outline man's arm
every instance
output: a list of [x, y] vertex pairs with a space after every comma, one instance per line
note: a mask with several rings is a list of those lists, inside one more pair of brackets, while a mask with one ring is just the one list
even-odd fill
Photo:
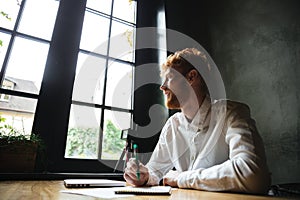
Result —
[[168, 121], [162, 130], [159, 140], [153, 152], [149, 161], [146, 166], [148, 168], [149, 172], [149, 179], [147, 183], [147, 185], [158, 185], [163, 176], [171, 169], [173, 168], [173, 164], [170, 158], [170, 155], [167, 146], [165, 138], [169, 130], [169, 124]]
[[136, 186], [149, 185], [159, 185], [159, 183], [163, 176], [168, 171], [173, 167], [165, 140], [165, 134], [167, 134], [170, 125], [167, 120], [165, 125], [162, 130], [159, 140], [153, 152], [149, 161], [145, 166], [141, 163], [139, 164], [140, 170], [140, 180], [137, 179], [136, 174], [137, 166], [134, 160], [135, 159], [132, 159], [128, 162], [124, 172], [124, 179], [129, 183]]

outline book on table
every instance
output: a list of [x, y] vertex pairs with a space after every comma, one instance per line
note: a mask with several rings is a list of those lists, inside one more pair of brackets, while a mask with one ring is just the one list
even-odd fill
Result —
[[139, 187], [128, 186], [117, 189], [115, 191], [116, 194], [128, 194], [145, 195], [170, 195], [171, 193], [171, 189], [173, 189], [169, 186], [161, 186], [143, 187]]

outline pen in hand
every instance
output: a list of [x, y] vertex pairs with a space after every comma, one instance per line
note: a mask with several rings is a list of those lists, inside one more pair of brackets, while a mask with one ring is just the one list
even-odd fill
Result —
[[137, 155], [138, 150], [138, 146], [139, 145], [135, 144], [133, 146], [133, 152], [135, 159], [137, 167], [137, 172], [136, 173], [138, 181], [139, 179], [140, 181], [140, 171], [138, 157], [138, 153]]

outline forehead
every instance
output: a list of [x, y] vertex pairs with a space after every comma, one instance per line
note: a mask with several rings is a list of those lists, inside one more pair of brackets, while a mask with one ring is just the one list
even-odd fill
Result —
[[164, 77], [168, 76], [169, 75], [181, 75], [182, 77], [182, 73], [177, 69], [173, 67], [168, 67], [168, 68], [163, 71], [162, 70], [161, 76]]

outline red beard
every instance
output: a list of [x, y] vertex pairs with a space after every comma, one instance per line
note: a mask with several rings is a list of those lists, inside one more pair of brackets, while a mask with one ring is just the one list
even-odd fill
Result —
[[168, 91], [166, 102], [166, 106], [170, 109], [178, 109], [180, 108], [180, 104], [176, 96], [170, 91]]

